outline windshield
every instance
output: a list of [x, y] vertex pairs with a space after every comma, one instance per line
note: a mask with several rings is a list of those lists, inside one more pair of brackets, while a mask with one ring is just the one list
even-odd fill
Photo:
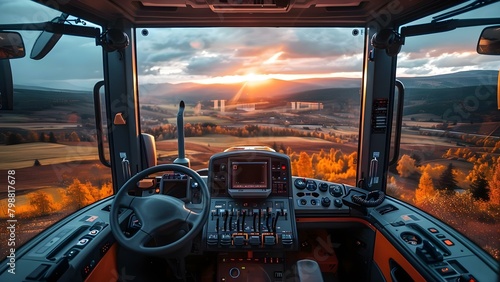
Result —
[[276, 151], [288, 154], [292, 160], [293, 174], [355, 185], [362, 63], [364, 38], [362, 31], [345, 28], [184, 28], [180, 29], [151, 29], [138, 32], [138, 69], [141, 105], [141, 129], [155, 136], [159, 162], [170, 163], [178, 156], [176, 117], [180, 100], [186, 103], [185, 121], [186, 149], [193, 169], [206, 168], [211, 155], [234, 146], [247, 145], [268, 146]]

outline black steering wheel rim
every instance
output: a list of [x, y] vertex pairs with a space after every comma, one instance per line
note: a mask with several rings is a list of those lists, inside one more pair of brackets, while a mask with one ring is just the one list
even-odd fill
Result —
[[[133, 251], [147, 255], [154, 255], [159, 256], [172, 254], [191, 242], [194, 238], [202, 229], [208, 219], [209, 213], [210, 200], [208, 188], [206, 184], [197, 172], [185, 166], [174, 164], [163, 164], [148, 168], [138, 173], [129, 179], [119, 190], [114, 197], [110, 212], [110, 223], [112, 233], [119, 244]], [[198, 183], [202, 194], [202, 211], [196, 212], [186, 207], [182, 201], [176, 198], [165, 195], [154, 195], [146, 197], [137, 197], [128, 195], [128, 191], [135, 186], [137, 182], [152, 174], [157, 173], [163, 171], [172, 171], [184, 173]], [[152, 239], [156, 230], [164, 225], [154, 222], [150, 222], [155, 220], [162, 221], [165, 216], [165, 224], [169, 224], [168, 220], [170, 216], [173, 221], [181, 222], [183, 220], [191, 225], [190, 230], [179, 239], [166, 245], [150, 247], [144, 245], [146, 241]], [[119, 208], [126, 208], [131, 209], [135, 212], [142, 224], [141, 228], [132, 237], [126, 237], [121, 230], [118, 218]], [[145, 205], [147, 205], [151, 208], [151, 212], [146, 212]], [[168, 214], [158, 214], [168, 210]], [[145, 227], [151, 225], [153, 227]]]

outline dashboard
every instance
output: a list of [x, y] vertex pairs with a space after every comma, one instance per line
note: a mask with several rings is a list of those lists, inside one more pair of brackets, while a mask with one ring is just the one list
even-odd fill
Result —
[[[249, 150], [241, 149], [214, 154], [209, 161], [208, 169], [202, 178], [206, 183], [210, 193], [209, 216], [196, 244], [199, 254], [212, 254], [216, 260], [216, 281], [245, 281], [251, 277], [265, 281], [284, 281], [291, 263], [308, 248], [307, 233], [312, 230], [320, 244], [326, 244], [330, 235], [344, 234], [346, 238], [336, 243], [340, 245], [354, 245], [346, 254], [339, 253], [339, 262], [334, 252], [327, 255], [322, 254], [322, 270], [335, 272], [340, 260], [352, 260], [350, 264], [369, 265], [373, 261], [380, 269], [381, 277], [391, 277], [393, 270], [402, 282], [408, 277], [445, 281], [487, 281], [497, 276], [499, 266], [488, 261], [470, 242], [452, 229], [412, 206], [389, 197], [369, 200], [373, 193], [343, 184], [308, 178], [292, 176], [290, 158], [284, 154], [263, 150]], [[53, 281], [60, 280], [83, 281], [93, 273], [110, 249], [118, 248], [110, 230], [109, 213], [113, 198], [109, 198], [83, 209], [60, 222], [16, 253], [16, 259], [18, 275], [27, 281]], [[203, 205], [199, 183], [182, 174], [171, 172], [144, 180], [132, 193], [141, 197], [162, 194], [178, 198], [192, 209]], [[132, 210], [122, 209], [118, 217], [125, 232], [132, 232], [142, 227]], [[7, 265], [1, 269], [0, 281], [8, 281]], [[362, 268], [360, 278], [373, 276], [368, 268]]]
[[208, 250], [250, 250], [254, 251], [284, 249], [297, 249], [298, 245], [292, 196], [290, 160], [286, 156], [276, 153], [260, 151], [244, 154], [238, 151], [219, 153], [212, 156], [209, 163], [209, 173], [207, 183], [211, 193], [210, 214], [203, 236], [203, 243]]

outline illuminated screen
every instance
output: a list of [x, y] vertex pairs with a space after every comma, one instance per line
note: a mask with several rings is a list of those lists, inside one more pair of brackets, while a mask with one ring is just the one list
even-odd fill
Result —
[[268, 177], [267, 162], [231, 162], [231, 183], [233, 189], [253, 189], [268, 188]]

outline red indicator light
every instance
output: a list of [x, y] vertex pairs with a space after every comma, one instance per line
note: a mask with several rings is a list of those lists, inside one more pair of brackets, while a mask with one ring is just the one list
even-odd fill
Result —
[[284, 165], [282, 165], [281, 168], [282, 170], [286, 170], [286, 166]]

